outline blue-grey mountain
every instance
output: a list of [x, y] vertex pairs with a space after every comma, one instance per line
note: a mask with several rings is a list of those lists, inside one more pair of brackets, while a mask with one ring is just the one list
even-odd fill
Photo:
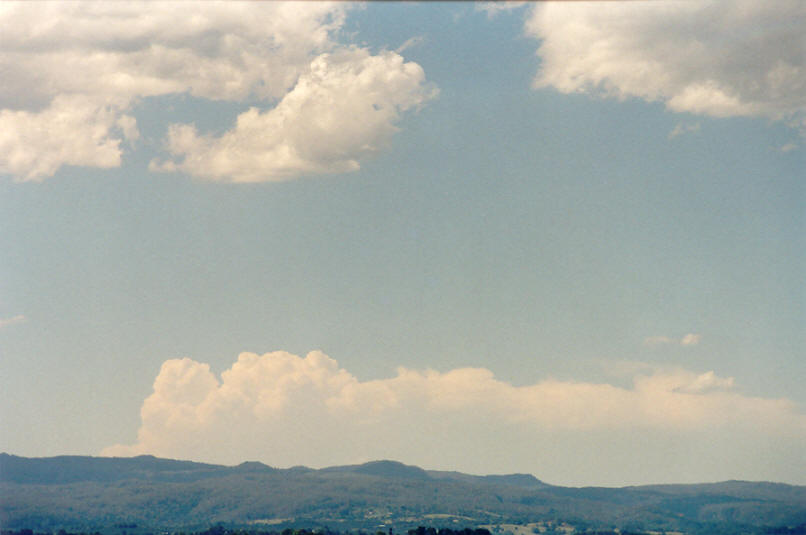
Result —
[[256, 462], [224, 466], [143, 456], [130, 458], [103, 458], [68, 456], [45, 458], [26, 458], [0, 453], [0, 526], [10, 529], [59, 530], [107, 530], [123, 525], [155, 530], [202, 529], [211, 525], [291, 527], [329, 527], [340, 531], [394, 527], [398, 533], [419, 525], [461, 527], [487, 526], [493, 533], [511, 529], [510, 524], [525, 526], [536, 534], [562, 525], [564, 530], [616, 529], [634, 531], [676, 531], [687, 533], [806, 533], [806, 487], [773, 483], [733, 481], [694, 485], [666, 485], [614, 488], [577, 488], [553, 486], [527, 474], [477, 476], [455, 472], [432, 471], [391, 461], [376, 461], [364, 464], [316, 469], [301, 467], [278, 469]]

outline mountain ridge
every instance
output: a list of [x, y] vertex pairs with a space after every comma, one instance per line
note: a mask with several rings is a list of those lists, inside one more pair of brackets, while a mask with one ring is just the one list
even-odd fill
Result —
[[806, 486], [767, 482], [728, 481], [717, 483], [630, 486], [618, 488], [602, 487], [565, 487], [547, 484], [529, 474], [473, 475], [458, 472], [430, 470], [389, 460], [316, 469], [304, 467], [276, 468], [254, 461], [228, 466], [146, 456], [130, 457], [67, 456], [28, 458], [2, 453], [0, 457], [0, 526], [54, 531], [61, 528], [95, 530], [123, 523], [163, 529], [204, 528], [214, 524], [245, 526], [269, 524], [278, 528], [323, 526], [346, 530], [375, 530], [380, 526], [393, 526], [399, 531], [420, 525], [441, 526], [504, 526], [516, 524], [542, 533], [561, 524], [580, 530], [617, 528], [623, 531], [672, 531], [695, 534], [733, 533], [764, 534], [771, 529], [785, 529], [788, 534], [806, 532]]
[[[522, 486], [548, 485], [530, 474], [503, 474], [475, 475], [452, 471], [429, 470], [392, 460], [375, 460], [353, 465], [337, 465], [316, 469], [300, 465], [289, 468], [276, 468], [258, 461], [245, 461], [236, 465], [223, 465], [142, 455], [130, 457], [117, 457], [66, 455], [47, 457], [26, 457], [0, 452], [0, 482], [7, 481], [19, 483], [34, 482], [30, 477], [37, 473], [47, 483], [62, 483], [100, 478], [115, 478], [120, 479], [144, 474], [150, 471], [158, 473], [178, 473], [195, 471], [210, 477], [230, 472], [263, 472], [276, 471], [323, 472], [346, 472], [388, 477], [395, 477], [411, 479], [447, 479], [487, 481]], [[79, 475], [74, 473], [77, 468], [85, 468], [86, 479], [73, 479]], [[56, 467], [60, 470], [57, 475], [54, 471]], [[29, 466], [23, 467], [18, 463], [24, 463]], [[53, 479], [46, 479], [49, 474]]]

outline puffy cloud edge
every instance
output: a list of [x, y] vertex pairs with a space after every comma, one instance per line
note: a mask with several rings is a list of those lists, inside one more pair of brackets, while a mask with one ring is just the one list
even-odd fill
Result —
[[604, 383], [545, 380], [519, 387], [498, 379], [486, 368], [459, 368], [444, 372], [399, 368], [393, 378], [361, 381], [319, 350], [302, 357], [281, 351], [264, 354], [242, 353], [231, 367], [216, 377], [207, 365], [188, 358], [165, 360], [155, 381], [153, 393], [143, 402], [138, 440], [130, 445], [118, 444], [104, 449], [102, 455], [122, 456], [146, 453], [193, 458], [192, 444], [204, 444], [206, 458], [222, 454], [218, 449], [238, 440], [245, 452], [265, 447], [281, 450], [291, 444], [303, 448], [312, 435], [321, 435], [318, 440], [352, 440], [366, 448], [375, 437], [399, 433], [401, 429], [414, 436], [443, 426], [443, 432], [467, 435], [497, 433], [504, 439], [514, 428], [526, 433], [642, 432], [693, 433], [719, 430], [806, 436], [806, 418], [790, 400], [746, 396], [737, 391], [734, 378], [717, 376], [713, 371], [697, 373], [682, 369], [649, 370], [646, 365], [634, 375], [631, 389]]

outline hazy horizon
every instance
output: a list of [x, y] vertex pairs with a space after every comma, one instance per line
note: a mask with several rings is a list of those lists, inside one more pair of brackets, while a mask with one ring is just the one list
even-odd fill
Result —
[[425, 468], [479, 474], [529, 473], [550, 484], [613, 486], [741, 480], [805, 484], [806, 404], [806, 59], [803, 52], [806, 3], [734, 2], [280, 3], [1, 3], [0, 8], [0, 191], [0, 450], [23, 456], [145, 454], [221, 464], [259, 461], [272, 466], [333, 466], [388, 459]]

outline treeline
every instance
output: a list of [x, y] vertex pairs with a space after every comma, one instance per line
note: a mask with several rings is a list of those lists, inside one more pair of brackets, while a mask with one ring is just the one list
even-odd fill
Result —
[[806, 524], [802, 524], [794, 527], [779, 527], [769, 528], [765, 530], [765, 535], [806, 535]]

